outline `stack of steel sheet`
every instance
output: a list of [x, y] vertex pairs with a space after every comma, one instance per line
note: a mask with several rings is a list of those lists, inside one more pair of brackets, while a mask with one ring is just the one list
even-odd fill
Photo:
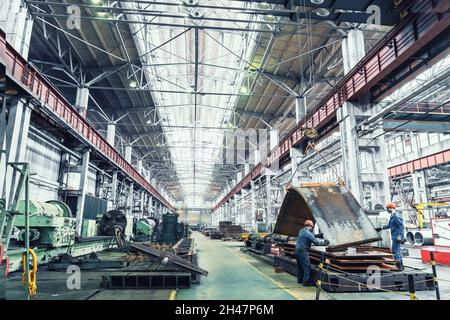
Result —
[[[370, 266], [377, 266], [380, 270], [393, 271], [397, 271], [398, 269], [392, 254], [388, 248], [370, 247], [355, 247], [356, 252], [352, 253], [349, 253], [345, 250], [341, 251], [327, 252], [324, 247], [318, 247], [312, 246], [310, 252], [310, 258], [312, 263], [317, 265], [319, 263], [322, 252], [325, 259], [324, 264], [338, 271], [349, 272], [366, 272]], [[295, 242], [291, 241], [282, 244], [282, 248], [284, 255], [293, 258], [295, 257]]]
[[324, 253], [325, 265], [340, 271], [351, 272], [366, 272], [371, 267], [377, 266], [380, 270], [393, 271], [397, 271], [399, 270], [392, 254], [384, 248], [372, 247], [357, 247], [355, 253], [349, 253], [346, 251], [326, 252], [323, 248], [317, 247], [319, 248], [313, 248], [310, 252], [310, 257], [312, 262], [318, 265], [322, 253]]
[[221, 231], [227, 226], [232, 225], [232, 221], [219, 221], [219, 230]]
[[238, 238], [240, 241], [241, 236], [243, 232], [243, 229], [241, 225], [236, 225], [229, 224], [225, 225], [219, 226], [219, 230], [223, 235], [226, 238]]

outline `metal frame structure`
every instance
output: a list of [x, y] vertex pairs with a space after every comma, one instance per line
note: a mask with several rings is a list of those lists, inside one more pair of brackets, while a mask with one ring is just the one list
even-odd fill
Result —
[[5, 49], [2, 53], [7, 75], [28, 92], [30, 96], [37, 100], [42, 108], [42, 111], [47, 112], [65, 127], [70, 130], [84, 142], [93, 148], [151, 194], [172, 211], [176, 209], [162, 197], [150, 183], [146, 181], [142, 175], [129, 163], [125, 159], [115, 148], [111, 146], [101, 134], [80, 114], [53, 88], [40, 74], [7, 43], [4, 32], [0, 32], [0, 46]]
[[406, 17], [378, 43], [339, 83], [336, 87], [332, 90], [314, 107], [309, 110], [307, 115], [287, 137], [281, 141], [279, 146], [270, 152], [266, 160], [260, 163], [235, 186], [225, 197], [220, 200], [212, 210], [215, 211], [236, 194], [249, 185], [251, 181], [261, 175], [265, 168], [287, 156], [291, 148], [301, 145], [305, 141], [304, 128], [315, 128], [323, 134], [329, 132], [330, 127], [336, 126], [336, 112], [344, 102], [356, 99], [363, 93], [368, 91], [398, 68], [408, 59], [438, 36], [443, 34], [448, 27], [450, 18], [444, 3], [437, 4], [431, 1], [421, 1], [418, 5], [422, 7], [417, 12], [428, 12], [424, 14], [410, 14]]

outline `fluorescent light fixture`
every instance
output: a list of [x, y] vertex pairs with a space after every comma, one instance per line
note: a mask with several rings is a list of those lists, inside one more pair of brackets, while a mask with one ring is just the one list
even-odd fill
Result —
[[105, 11], [98, 11], [94, 14], [98, 17], [107, 18], [109, 17], [109, 12]]
[[130, 80], [129, 83], [129, 87], [132, 88], [136, 88], [137, 86], [137, 82], [134, 80]]
[[317, 10], [316, 13], [317, 15], [322, 17], [326, 17], [330, 15], [330, 11], [329, 10], [324, 8], [321, 8]]

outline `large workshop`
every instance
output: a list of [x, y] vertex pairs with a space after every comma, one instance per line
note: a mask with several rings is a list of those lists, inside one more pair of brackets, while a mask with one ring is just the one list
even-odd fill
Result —
[[[270, 314], [278, 309], [264, 300], [450, 300], [450, 0], [0, 0], [0, 300], [187, 300], [205, 303], [210, 300], [256, 300], [244, 314]], [[184, 304], [175, 314], [203, 313]]]

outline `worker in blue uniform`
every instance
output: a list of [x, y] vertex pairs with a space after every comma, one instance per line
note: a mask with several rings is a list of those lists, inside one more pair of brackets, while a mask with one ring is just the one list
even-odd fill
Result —
[[304, 222], [304, 226], [299, 232], [296, 247], [297, 273], [297, 282], [303, 284], [303, 286], [314, 286], [310, 281], [310, 261], [309, 254], [311, 243], [319, 246], [328, 246], [330, 242], [326, 240], [316, 238], [313, 232], [314, 224], [311, 220], [307, 220]]
[[392, 241], [392, 246], [391, 250], [397, 263], [398, 268], [403, 271], [403, 264], [401, 250], [401, 244], [405, 244], [404, 231], [404, 225], [402, 216], [396, 211], [396, 205], [390, 201], [386, 206], [387, 211], [391, 214], [390, 219], [387, 225], [375, 229], [379, 233], [381, 230], [390, 229]]

